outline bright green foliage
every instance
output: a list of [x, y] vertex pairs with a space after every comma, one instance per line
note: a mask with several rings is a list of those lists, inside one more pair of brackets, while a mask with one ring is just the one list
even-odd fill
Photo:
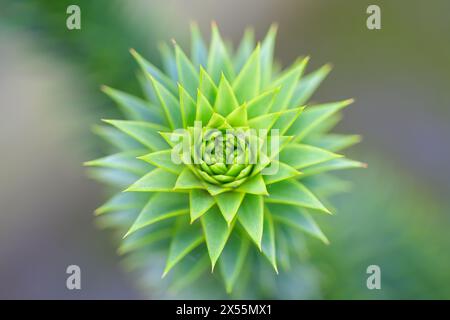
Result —
[[[227, 292], [231, 292], [252, 277], [245, 269], [265, 270], [265, 265], [272, 266], [272, 278], [282, 269], [289, 269], [290, 261], [297, 256], [298, 234], [303, 232], [328, 244], [327, 238], [314, 220], [314, 215], [331, 212], [310, 189], [311, 180], [332, 190], [336, 180], [324, 172], [346, 168], [363, 167], [362, 163], [347, 159], [336, 153], [359, 141], [359, 136], [328, 134], [340, 110], [350, 104], [351, 100], [315, 105], [304, 104], [330, 71], [328, 65], [304, 76], [309, 58], [300, 59], [282, 72], [274, 67], [273, 55], [276, 28], [272, 27], [261, 44], [254, 44], [252, 33], [248, 31], [235, 54], [222, 39], [217, 27], [213, 25], [209, 50], [196, 27], [192, 27], [192, 45], [189, 57], [175, 42], [172, 48], [164, 46], [162, 51], [165, 70], [160, 70], [132, 49], [132, 53], [141, 68], [141, 77], [147, 101], [107, 87], [102, 88], [119, 106], [126, 120], [105, 120], [111, 127], [101, 127], [98, 132], [119, 147], [118, 154], [86, 163], [99, 168], [97, 177], [116, 185], [120, 192], [98, 210], [97, 214], [112, 217], [108, 224], [126, 228], [121, 253], [162, 252], [167, 262], [161, 272], [164, 276], [173, 273], [175, 286], [188, 285], [210, 269], [215, 273], [217, 264]], [[239, 136], [239, 132], [252, 129], [269, 131], [262, 135]], [[177, 140], [187, 141], [188, 156], [181, 151]], [[222, 140], [218, 138], [224, 131], [233, 133]], [[246, 145], [257, 145], [253, 150]]]

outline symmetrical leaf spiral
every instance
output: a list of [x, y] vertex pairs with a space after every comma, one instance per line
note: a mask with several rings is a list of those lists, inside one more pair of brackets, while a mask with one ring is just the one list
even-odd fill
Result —
[[[286, 266], [290, 255], [295, 255], [294, 244], [298, 235], [304, 232], [327, 243], [327, 239], [313, 219], [314, 215], [331, 212], [319, 197], [342, 188], [343, 183], [328, 174], [333, 170], [361, 167], [362, 163], [347, 159], [337, 152], [359, 141], [359, 136], [327, 133], [339, 119], [339, 111], [350, 104], [351, 100], [312, 105], [305, 104], [331, 69], [328, 65], [304, 76], [309, 58], [302, 58], [282, 71], [273, 60], [276, 28], [272, 27], [263, 41], [255, 45], [251, 31], [247, 31], [235, 53], [223, 40], [214, 24], [208, 49], [197, 28], [193, 25], [190, 57], [177, 45], [163, 47], [163, 72], [134, 51], [130, 51], [141, 68], [140, 79], [146, 98], [142, 99], [108, 87], [103, 90], [118, 104], [126, 120], [104, 120], [109, 126], [100, 126], [95, 130], [112, 143], [119, 152], [86, 164], [97, 168], [94, 176], [115, 186], [118, 193], [96, 211], [99, 216], [111, 215], [115, 225], [128, 227], [120, 251], [124, 253], [160, 251], [167, 257], [163, 275], [178, 268], [184, 272], [175, 278], [175, 282], [195, 281], [205, 269], [213, 269], [218, 264], [227, 291], [231, 292], [246, 269], [253, 268], [255, 263], [269, 263], [277, 273], [279, 265]], [[180, 148], [178, 138], [187, 138], [186, 148]]]

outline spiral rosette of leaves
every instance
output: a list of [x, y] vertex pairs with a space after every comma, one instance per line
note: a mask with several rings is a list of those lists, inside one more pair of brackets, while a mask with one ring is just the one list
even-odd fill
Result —
[[[337, 152], [358, 142], [359, 136], [327, 133], [340, 120], [340, 111], [353, 100], [307, 105], [308, 100], [331, 69], [328, 65], [304, 75], [309, 58], [298, 59], [291, 67], [281, 70], [273, 60], [276, 28], [272, 26], [262, 42], [255, 45], [252, 32], [248, 30], [236, 51], [222, 40], [217, 27], [213, 24], [209, 49], [196, 26], [192, 26], [192, 39], [190, 57], [175, 43], [171, 46], [162, 45], [163, 72], [131, 49], [140, 67], [139, 79], [145, 95], [142, 99], [108, 87], [102, 89], [117, 103], [124, 115], [125, 120], [104, 120], [108, 125], [97, 126], [95, 131], [108, 140], [118, 152], [106, 157], [88, 162], [95, 177], [113, 186], [119, 192], [96, 211], [103, 223], [123, 230], [124, 239], [118, 251], [127, 255], [132, 265], [137, 266], [151, 257], [165, 257], [165, 266], [159, 270], [164, 275], [171, 274], [171, 287], [183, 288], [203, 276], [202, 283], [219, 273], [228, 293], [241, 290], [258, 290], [260, 277], [276, 279], [280, 266], [282, 271], [290, 270], [302, 254], [303, 234], [307, 234], [327, 243], [327, 239], [312, 217], [331, 213], [323, 201], [326, 196], [346, 189], [346, 184], [328, 173], [334, 170], [362, 167], [362, 163], [347, 159]], [[274, 272], [266, 272], [269, 265]]]
[[256, 161], [257, 153], [252, 151], [249, 145], [252, 140], [256, 140], [254, 135], [249, 136], [246, 132], [242, 131], [228, 130], [224, 133], [218, 129], [212, 129], [208, 128], [204, 133], [201, 140], [197, 145], [193, 144], [194, 155], [192, 160], [196, 163], [196, 172], [200, 178], [209, 183], [222, 186], [224, 188], [236, 188], [247, 180], [252, 172], [253, 166]]

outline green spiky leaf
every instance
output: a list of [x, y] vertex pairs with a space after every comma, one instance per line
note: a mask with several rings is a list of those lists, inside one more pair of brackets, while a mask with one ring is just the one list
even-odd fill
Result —
[[142, 228], [162, 220], [168, 219], [172, 217], [188, 213], [187, 206], [188, 200], [186, 195], [182, 194], [161, 193], [161, 192], [152, 196], [128, 231], [126, 235], [128, 235]]
[[175, 235], [172, 240], [170, 246], [167, 260], [163, 275], [164, 276], [184, 257], [190, 252], [204, 241], [204, 237], [199, 225], [188, 225], [185, 219], [180, 219], [181, 222], [177, 225]]
[[212, 268], [213, 269], [220, 255], [223, 250], [231, 232], [231, 228], [224, 219], [219, 209], [215, 206], [214, 206], [204, 214], [201, 218], [204, 233]]
[[249, 242], [247, 238], [239, 237], [238, 235], [234, 234], [228, 242], [224, 249], [219, 261], [220, 270], [224, 280], [227, 293], [231, 293], [240, 273], [242, 270], [249, 247]]
[[261, 196], [253, 195], [247, 195], [239, 209], [238, 214], [238, 219], [241, 224], [258, 247], [261, 248], [261, 244], [263, 231], [264, 207], [264, 200]]

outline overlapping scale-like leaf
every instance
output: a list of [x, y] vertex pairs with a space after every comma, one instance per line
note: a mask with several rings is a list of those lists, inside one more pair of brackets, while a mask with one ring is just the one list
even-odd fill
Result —
[[207, 66], [207, 70], [213, 80], [217, 83], [223, 73], [230, 80], [234, 78], [234, 71], [229, 53], [222, 39], [216, 24], [213, 24], [211, 33], [212, 33], [210, 46], [208, 56]]
[[146, 152], [143, 150], [132, 150], [118, 153], [87, 162], [85, 162], [85, 166], [98, 167], [111, 168], [133, 173], [138, 175], [142, 175], [146, 173], [154, 168], [152, 165], [144, 163], [136, 158]]
[[144, 207], [135, 221], [128, 231], [126, 235], [128, 235], [142, 228], [157, 222], [163, 220], [179, 215], [188, 213], [188, 199], [187, 195], [181, 194], [175, 194], [164, 192], [158, 192], [160, 193], [155, 193]]
[[183, 87], [184, 86], [179, 85], [180, 108], [183, 126], [185, 128], [189, 126], [193, 126], [196, 118], [196, 104], [192, 97]]
[[343, 108], [347, 106], [354, 101], [350, 99], [344, 101], [313, 106], [309, 107], [304, 111], [302, 116], [297, 119], [287, 132], [287, 134], [295, 137], [294, 141], [299, 141], [310, 133], [315, 127], [319, 125], [328, 118]]
[[252, 98], [247, 104], [247, 110], [249, 118], [254, 118], [266, 114], [270, 110], [275, 99], [281, 88], [277, 87], [276, 88], [267, 90]]
[[276, 242], [274, 222], [271, 213], [266, 209], [264, 216], [263, 234], [261, 248], [263, 253], [269, 261], [278, 274], [278, 269], [276, 257], [276, 247], [275, 242]]
[[178, 73], [176, 61], [174, 53], [171, 49], [169, 45], [169, 44], [163, 42], [159, 44], [158, 48], [161, 54], [163, 69], [164, 73], [168, 75], [170, 79], [174, 81], [178, 81]]
[[206, 65], [207, 60], [208, 56], [208, 52], [206, 46], [206, 45], [202, 37], [198, 27], [196, 23], [192, 23], [194, 24], [191, 24], [191, 59], [194, 65], [197, 67]]
[[271, 81], [273, 73], [274, 51], [276, 34], [277, 32], [277, 25], [272, 25], [269, 30], [265, 38], [262, 43], [261, 48], [261, 87], [266, 88]]
[[175, 184], [177, 180], [177, 175], [167, 171], [160, 168], [157, 168], [152, 171], [141, 178], [130, 186], [128, 187], [126, 191], [131, 192], [169, 192], [174, 190]]
[[270, 195], [266, 200], [266, 202], [271, 203], [276, 203], [296, 205], [302, 207], [318, 210], [326, 213], [330, 213], [328, 209], [318, 200], [316, 196], [301, 183], [293, 180], [286, 180], [278, 183], [275, 183], [268, 186], [268, 190]]
[[235, 233], [231, 237], [227, 243], [221, 255], [219, 262], [220, 269], [225, 283], [226, 291], [229, 293], [231, 293], [241, 271], [242, 271], [243, 267], [249, 248], [249, 242], [247, 238], [240, 236]]
[[163, 131], [167, 129], [162, 126], [147, 122], [141, 121], [117, 120], [103, 120], [108, 123], [111, 124], [138, 141], [147, 147], [151, 150], [159, 150], [164, 149], [168, 147], [167, 143], [161, 137], [158, 131]]
[[110, 212], [126, 210], [131, 209], [140, 209], [146, 204], [149, 199], [149, 195], [141, 193], [133, 193], [118, 193], [115, 195], [100, 207], [95, 210], [95, 213], [98, 215]]
[[145, 75], [148, 76], [147, 78], [153, 77], [157, 81], [161, 82], [168, 90], [174, 92], [172, 93], [176, 93], [176, 87], [173, 81], [156, 67], [140, 55], [133, 49], [129, 50], [133, 56], [136, 60], [140, 66]]
[[292, 143], [285, 147], [280, 153], [280, 161], [296, 169], [300, 170], [310, 166], [322, 163], [332, 159], [338, 158], [342, 156], [323, 149], [308, 145], [304, 144], [300, 144]]
[[134, 120], [143, 120], [162, 125], [166, 124], [165, 123], [163, 115], [158, 107], [132, 95], [126, 93], [103, 85], [102, 90], [104, 92], [114, 100], [122, 111], [124, 115], [127, 119]]
[[199, 76], [197, 68], [196, 68], [183, 51], [176, 43], [174, 43], [175, 49], [175, 56], [179, 83], [182, 85], [191, 96], [195, 96], [197, 88], [198, 88]]
[[260, 89], [261, 75], [261, 66], [260, 47], [258, 44], [256, 48], [240, 71], [233, 83], [233, 90], [238, 101], [242, 103], [249, 101], [254, 97], [258, 95]]
[[164, 276], [184, 257], [190, 252], [204, 241], [204, 237], [199, 225], [189, 225], [186, 218], [180, 218], [177, 224], [170, 246], [167, 260], [163, 275]]
[[180, 174], [182, 168], [178, 164], [174, 162], [172, 158], [173, 154], [171, 149], [167, 149], [165, 150], [157, 151], [138, 157], [138, 159], [143, 160], [159, 168], [161, 168], [175, 174]]
[[313, 94], [320, 84], [326, 77], [331, 70], [331, 65], [326, 65], [321, 68], [303, 77], [301, 81], [297, 85], [294, 91], [291, 102], [294, 105], [301, 105], [307, 102], [308, 100]]
[[274, 80], [272, 87], [279, 87], [280, 91], [277, 96], [271, 108], [272, 111], [280, 111], [288, 108], [295, 90], [296, 85], [306, 66], [310, 58], [304, 58], [298, 62], [292, 67], [279, 76], [279, 78]]
[[239, 208], [240, 207], [246, 193], [238, 192], [227, 192], [216, 196], [215, 197], [217, 204], [228, 225], [230, 225], [236, 215]]
[[304, 139], [305, 143], [309, 144], [325, 149], [335, 152], [335, 151], [339, 151], [349, 147], [361, 141], [361, 136], [357, 135], [332, 134], [331, 134], [322, 134]]
[[211, 260], [212, 270], [214, 267], [223, 250], [232, 230], [232, 226], [228, 225], [217, 206], [213, 206], [213, 207], [201, 217], [201, 221], [203, 229], [208, 250], [208, 253]]
[[244, 31], [245, 32], [233, 59], [233, 63], [235, 70], [236, 73], [239, 72], [246, 63], [251, 54], [255, 47], [254, 30], [249, 28]]
[[319, 227], [313, 219], [305, 210], [295, 206], [281, 204], [277, 204], [268, 204], [268, 207], [274, 218], [274, 219], [286, 224], [292, 227], [297, 228], [317, 238], [326, 243], [328, 243], [328, 240]]
[[243, 200], [242, 204], [239, 208], [238, 215], [238, 220], [245, 230], [260, 249], [261, 245], [263, 231], [264, 211], [264, 200], [262, 196], [254, 195], [246, 195], [245, 199]]
[[207, 191], [196, 189], [192, 189], [189, 194], [190, 196], [190, 210], [191, 222], [197, 219], [209, 210], [215, 203], [214, 199]]
[[222, 75], [219, 84], [214, 106], [214, 110], [223, 116], [226, 116], [236, 109], [239, 105], [239, 104], [232, 87], [227, 79], [223, 73]]

